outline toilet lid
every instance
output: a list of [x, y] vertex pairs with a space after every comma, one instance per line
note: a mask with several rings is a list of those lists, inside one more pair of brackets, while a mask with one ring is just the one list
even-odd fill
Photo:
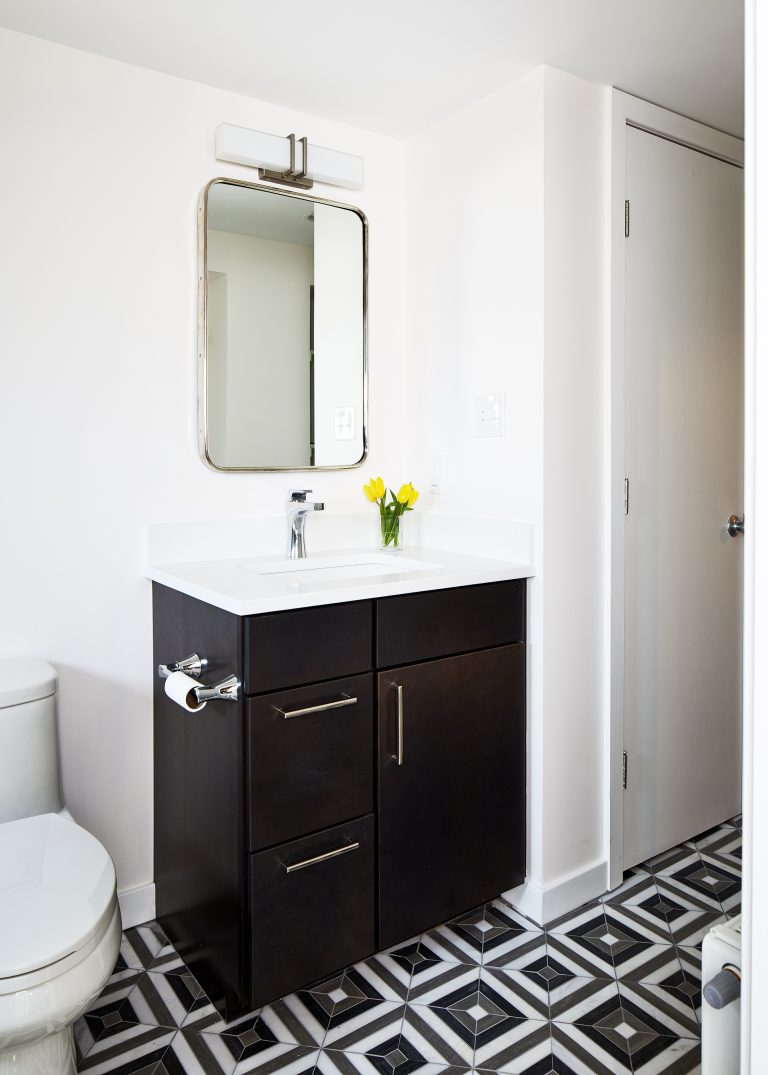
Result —
[[57, 674], [54, 668], [45, 661], [32, 658], [0, 658], [0, 709], [44, 698], [55, 693], [57, 686]]
[[80, 949], [92, 938], [105, 930], [114, 909], [116, 884], [113, 864], [105, 849], [94, 837], [72, 821], [55, 814], [46, 814], [0, 824], [0, 979], [28, 973], [55, 962]]

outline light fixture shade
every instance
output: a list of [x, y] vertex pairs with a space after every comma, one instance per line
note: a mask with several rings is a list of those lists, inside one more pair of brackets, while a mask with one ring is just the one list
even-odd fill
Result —
[[[220, 124], [216, 131], [215, 148], [216, 159], [276, 171], [286, 171], [290, 166], [290, 146], [288, 138], [227, 124]], [[363, 158], [358, 156], [309, 144], [307, 154], [307, 176], [316, 182], [358, 190], [363, 184]]]

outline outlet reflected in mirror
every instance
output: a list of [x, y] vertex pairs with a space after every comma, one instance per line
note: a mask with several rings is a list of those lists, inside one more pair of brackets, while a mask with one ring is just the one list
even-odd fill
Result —
[[200, 203], [200, 369], [199, 422], [201, 454], [206, 463], [218, 470], [268, 470], [333, 469], [361, 465], [366, 453], [366, 222], [357, 209], [256, 185], [218, 178], [207, 185]]

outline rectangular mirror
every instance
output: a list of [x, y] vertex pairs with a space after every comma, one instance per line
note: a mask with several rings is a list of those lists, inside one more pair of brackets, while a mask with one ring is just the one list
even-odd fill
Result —
[[230, 179], [214, 179], [204, 188], [199, 205], [199, 437], [202, 459], [214, 469], [225, 471], [331, 469], [357, 467], [365, 460], [367, 403], [366, 341], [367, 227], [363, 213], [352, 207]]

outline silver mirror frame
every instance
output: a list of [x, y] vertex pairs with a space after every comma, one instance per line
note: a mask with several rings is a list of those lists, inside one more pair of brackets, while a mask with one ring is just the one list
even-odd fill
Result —
[[[368, 454], [368, 400], [369, 390], [368, 367], [368, 222], [364, 213], [355, 206], [280, 189], [270, 184], [254, 183], [226, 177], [216, 177], [206, 184], [198, 198], [198, 321], [197, 325], [198, 375], [198, 445], [202, 461], [212, 470], [225, 473], [308, 472], [351, 470], [363, 466]], [[354, 212], [360, 219], [362, 226], [363, 289], [362, 302], [363, 330], [363, 351], [362, 456], [357, 462], [345, 465], [294, 467], [222, 467], [213, 462], [209, 454], [208, 433], [207, 321], [208, 279], [207, 223], [208, 215], [208, 200], [211, 189], [218, 184], [232, 185], [268, 192], [279, 196], [301, 200], [313, 204], [322, 204]]]

